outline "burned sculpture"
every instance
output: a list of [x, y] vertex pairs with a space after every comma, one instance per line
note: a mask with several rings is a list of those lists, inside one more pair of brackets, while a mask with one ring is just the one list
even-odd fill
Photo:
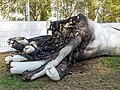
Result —
[[82, 14], [78, 14], [77, 16], [69, 17], [68, 19], [64, 20], [57, 21], [51, 22], [50, 27], [51, 28], [47, 29], [52, 31], [52, 35], [48, 35], [36, 37], [28, 39], [24, 37], [14, 37], [9, 39], [8, 42], [10, 46], [18, 51], [6, 57], [5, 60], [9, 70], [11, 74], [22, 74], [24, 80], [26, 81], [33, 80], [43, 75], [47, 74], [48, 77], [53, 80], [59, 80], [61, 79], [68, 74], [74, 63], [78, 61], [102, 56], [113, 55], [120, 55], [120, 44], [119, 39], [120, 33], [119, 29], [116, 28], [118, 27], [113, 28], [108, 26], [104, 26], [89, 19], [84, 15]]

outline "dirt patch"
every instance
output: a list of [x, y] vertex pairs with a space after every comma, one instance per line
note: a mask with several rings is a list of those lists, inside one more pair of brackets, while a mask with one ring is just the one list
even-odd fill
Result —
[[51, 80], [46, 76], [44, 76], [40, 78], [30, 82], [23, 82], [21, 79], [22, 77], [18, 75], [15, 75], [11, 76], [6, 70], [5, 62], [4, 61], [4, 57], [8, 55], [9, 54], [0, 54], [1, 61], [0, 62], [0, 90], [17, 90], [15, 89], [22, 90], [56, 90], [119, 90], [120, 88], [120, 84], [119, 86], [120, 80], [120, 71], [113, 70], [109, 68], [106, 67], [102, 64], [100, 59], [96, 59], [83, 61], [75, 64], [72, 70], [72, 74], [71, 74], [67, 76], [61, 80], [56, 82]]
[[74, 72], [82, 74], [83, 73], [87, 72], [88, 74], [88, 72], [91, 73], [107, 73], [111, 71], [111, 69], [106, 67], [101, 63], [100, 59], [90, 59], [92, 60], [87, 60], [79, 62], [77, 62], [74, 66], [72, 70]]

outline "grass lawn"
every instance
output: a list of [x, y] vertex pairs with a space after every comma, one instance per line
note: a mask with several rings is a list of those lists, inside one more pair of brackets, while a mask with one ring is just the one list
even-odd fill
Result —
[[[60, 81], [56, 82], [51, 80], [46, 76], [44, 76], [33, 81], [27, 82], [22, 81], [22, 76], [18, 75], [11, 75], [7, 70], [6, 72], [6, 67], [4, 59], [8, 54], [0, 54], [0, 90], [120, 90], [120, 84], [119, 86], [120, 80], [120, 57], [113, 57], [101, 58], [93, 60], [86, 61], [79, 63], [75, 64], [72, 75], [69, 75], [64, 78]], [[80, 73], [80, 71], [83, 71], [83, 73]]]

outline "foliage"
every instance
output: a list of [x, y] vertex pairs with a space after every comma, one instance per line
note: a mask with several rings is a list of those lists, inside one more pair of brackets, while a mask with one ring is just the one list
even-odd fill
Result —
[[[35, 20], [47, 20], [50, 15], [51, 17], [51, 6], [53, 10], [59, 13], [59, 17], [66, 18], [70, 17], [70, 16], [78, 14], [78, 13], [82, 13], [87, 15], [90, 19], [94, 20], [98, 12], [99, 7], [102, 6], [103, 10], [101, 14], [100, 12], [98, 19], [98, 22], [119, 22], [120, 20], [120, 11], [119, 13], [120, 7], [120, 0], [30, 0], [30, 14], [32, 19]], [[0, 6], [2, 13], [5, 17], [8, 16], [8, 12], [14, 12], [18, 11], [18, 12], [23, 14], [24, 16], [25, 14], [25, 6], [27, 2], [27, 0], [1, 0], [0, 2]], [[51, 1], [54, 4], [52, 5], [51, 5]]]
[[119, 13], [120, 7], [120, 0], [104, 0], [104, 1], [101, 0], [101, 2], [103, 2], [102, 5], [103, 9], [103, 13], [101, 14], [99, 18], [99, 22], [117, 22], [115, 21], [120, 22], [120, 11]]
[[18, 12], [23, 14], [24, 16], [25, 14], [25, 7], [26, 1], [24, 0], [20, 1], [22, 0], [1, 0], [0, 3], [0, 10], [2, 11], [2, 15], [7, 18], [9, 18], [9, 13], [14, 13]]
[[[98, 22], [115, 22], [119, 20], [120, 20], [120, 11], [119, 13], [120, 7], [120, 0], [56, 0], [55, 4], [60, 3], [58, 4], [59, 6], [58, 11], [64, 18], [69, 17], [78, 13], [83, 13], [87, 15], [90, 19], [94, 20], [98, 12], [99, 7], [102, 6], [103, 10], [101, 14], [99, 15]], [[62, 5], [63, 4], [65, 5]]]
[[[30, 0], [30, 14], [32, 19], [36, 21], [37, 20], [47, 20], [51, 12], [51, 4], [50, 0]], [[2, 14], [3, 16], [8, 18], [10, 16], [7, 14], [12, 13], [17, 13], [15, 12], [22, 13], [24, 15], [25, 15], [26, 7], [27, 0], [1, 0], [0, 3], [0, 8], [2, 12]]]
[[55, 4], [53, 4], [55, 9], [57, 9], [54, 11], [58, 11], [58, 12], [60, 15], [60, 17], [65, 18], [67, 18], [71, 16], [76, 14], [77, 13], [81, 12], [81, 11], [85, 9], [80, 7], [84, 7], [83, 6], [82, 2], [83, 3], [81, 0], [57, 0], [53, 2]]
[[38, 20], [39, 17], [40, 19], [41, 20], [47, 20], [51, 12], [51, 4], [50, 0], [30, 0], [30, 13], [34, 20]]

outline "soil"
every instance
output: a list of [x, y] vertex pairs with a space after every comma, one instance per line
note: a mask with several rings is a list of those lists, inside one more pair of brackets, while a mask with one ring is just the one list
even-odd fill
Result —
[[100, 59], [97, 59], [82, 61], [75, 64], [70, 75], [68, 75], [61, 80], [59, 81], [54, 81], [50, 80], [47, 76], [44, 76], [33, 81], [29, 82], [23, 82], [21, 78], [21, 76], [17, 75], [10, 76], [9, 72], [6, 71], [6, 65], [5, 67], [4, 57], [8, 55], [9, 54], [0, 54], [1, 61], [0, 66], [0, 90], [120, 90], [120, 84], [119, 86], [120, 80], [120, 71], [118, 70], [113, 70], [109, 68], [108, 68], [101, 63]]

